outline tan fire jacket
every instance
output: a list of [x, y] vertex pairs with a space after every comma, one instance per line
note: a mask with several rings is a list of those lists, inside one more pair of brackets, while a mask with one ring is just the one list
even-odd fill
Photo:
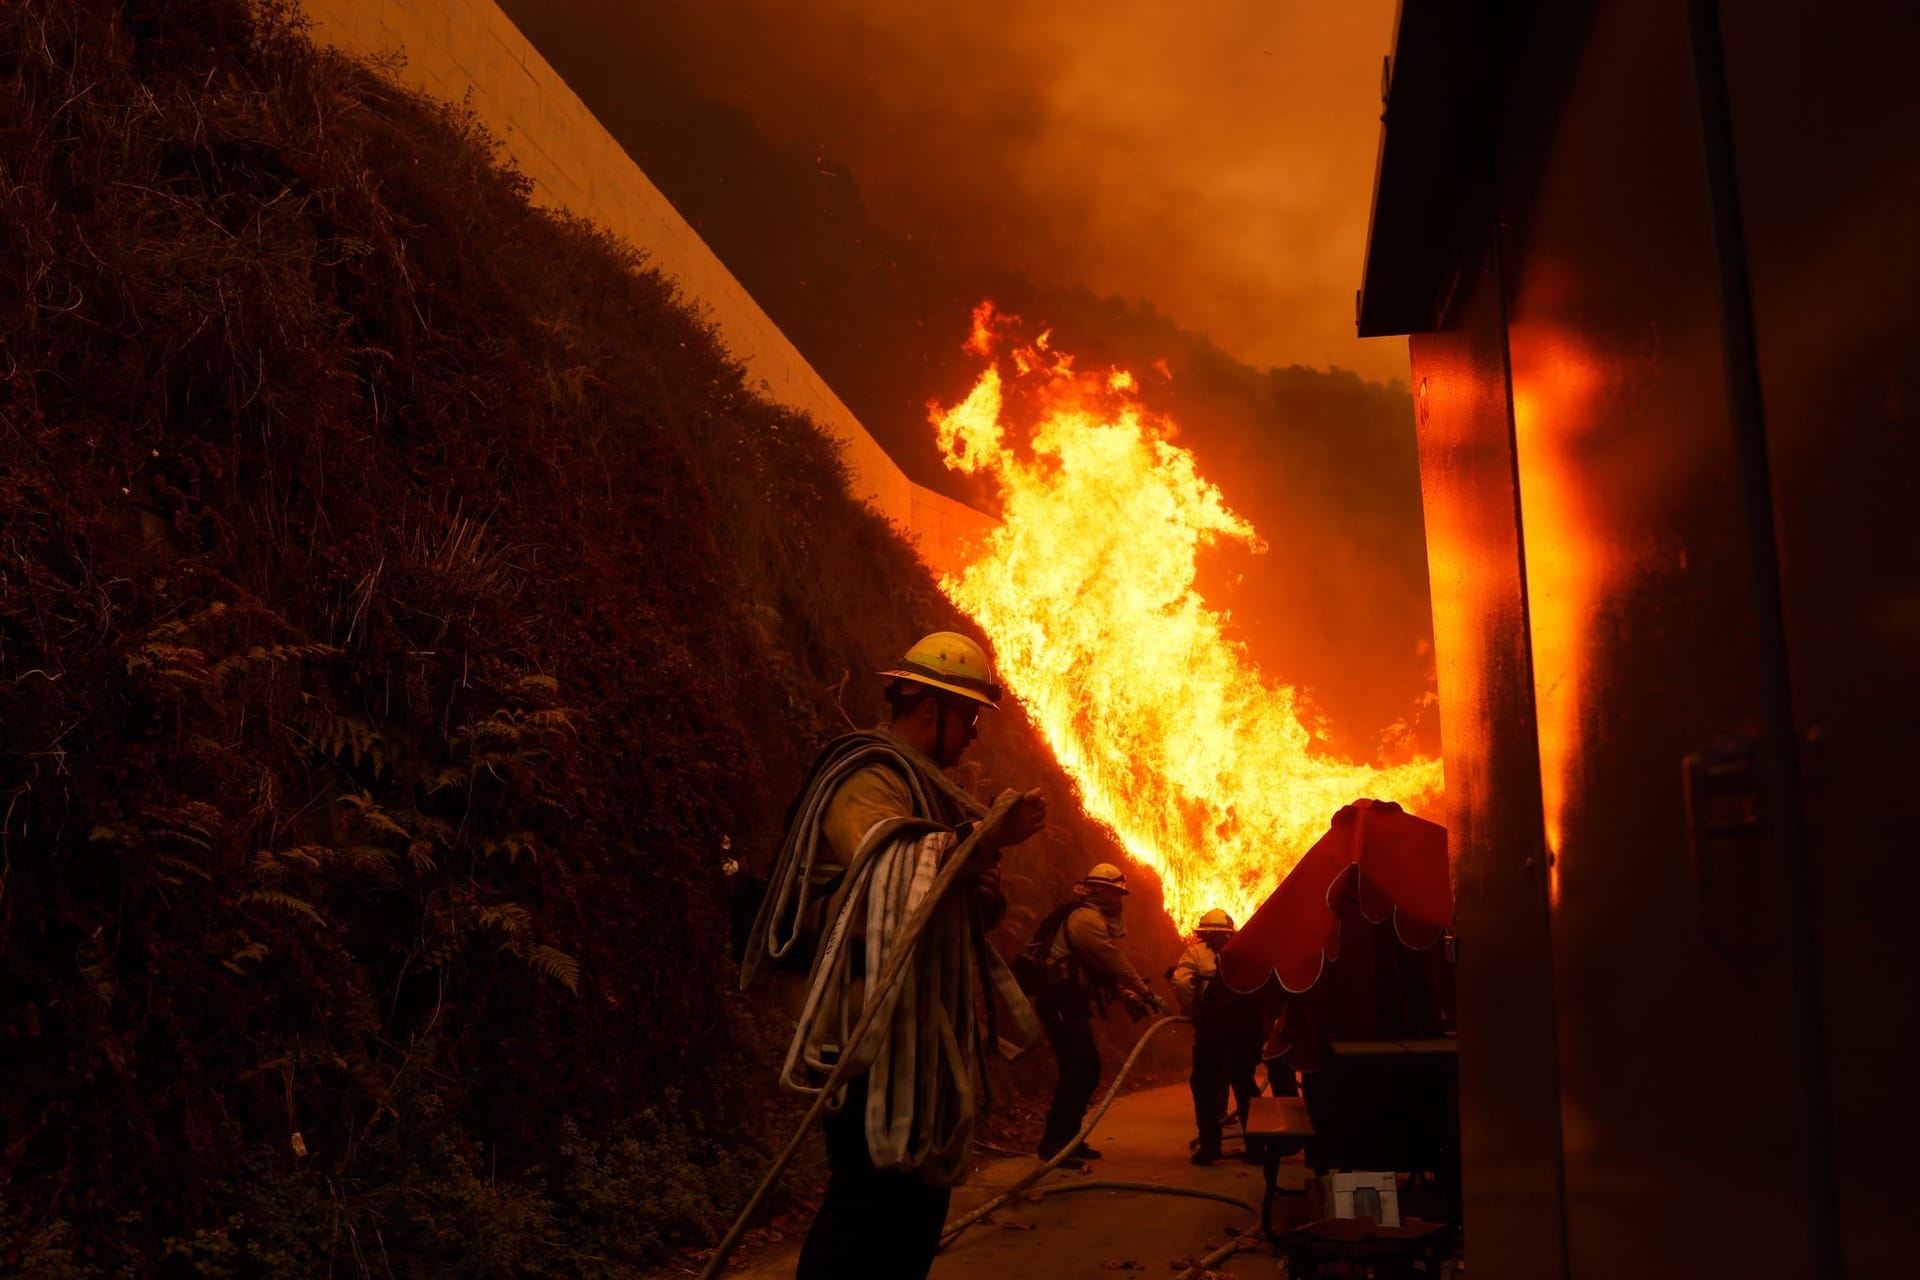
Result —
[[1195, 941], [1188, 946], [1174, 966], [1171, 979], [1177, 1005], [1182, 1015], [1193, 1016], [1198, 999], [1206, 985], [1216, 978], [1218, 971], [1218, 958], [1212, 947], [1201, 941]]
[[1049, 967], [1060, 964], [1071, 954], [1076, 957], [1091, 983], [1130, 992], [1144, 1000], [1151, 1001], [1149, 989], [1119, 946], [1103, 913], [1091, 904], [1086, 904], [1071, 912], [1056, 936], [1048, 956]]

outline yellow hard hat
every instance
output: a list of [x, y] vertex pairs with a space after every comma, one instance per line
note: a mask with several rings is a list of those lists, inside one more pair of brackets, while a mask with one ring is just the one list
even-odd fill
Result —
[[1081, 881], [1081, 885], [1091, 890], [1102, 890], [1124, 896], [1128, 894], [1125, 875], [1116, 865], [1108, 863], [1101, 863], [1093, 867]]
[[951, 632], [935, 632], [917, 641], [894, 668], [881, 672], [883, 676], [915, 682], [958, 695], [996, 709], [1004, 690], [994, 681], [991, 663], [983, 647], [967, 636]]
[[1208, 911], [1201, 916], [1196, 927], [1199, 932], [1221, 931], [1230, 933], [1235, 931], [1236, 927], [1231, 915], [1222, 909], [1216, 908]]

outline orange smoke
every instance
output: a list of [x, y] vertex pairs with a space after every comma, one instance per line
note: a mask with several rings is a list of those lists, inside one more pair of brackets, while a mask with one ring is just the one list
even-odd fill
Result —
[[1335, 810], [1359, 797], [1390, 799], [1416, 810], [1439, 799], [1441, 762], [1423, 758], [1381, 769], [1317, 755], [1290, 686], [1267, 680], [1195, 588], [1197, 553], [1223, 539], [1261, 547], [1252, 526], [1229, 510], [1188, 451], [1173, 443], [1174, 425], [1139, 404], [1134, 377], [1122, 370], [1079, 371], [1071, 356], [1036, 343], [1010, 350], [1005, 373], [994, 353], [1017, 322], [981, 304], [967, 348], [990, 361], [971, 393], [952, 408], [931, 407], [938, 440], [949, 467], [993, 478], [1002, 497], [1002, 521], [959, 574], [943, 578], [942, 587], [991, 637], [1005, 684], [1017, 694], [1080, 789], [1086, 810], [1112, 828], [1132, 857], [1160, 874], [1168, 911], [1181, 927], [1214, 906], [1245, 920], [1325, 829]]

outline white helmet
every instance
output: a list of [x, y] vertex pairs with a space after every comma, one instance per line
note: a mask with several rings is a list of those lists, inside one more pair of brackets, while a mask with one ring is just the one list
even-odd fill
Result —
[[1101, 863], [1093, 867], [1079, 883], [1079, 888], [1086, 894], [1102, 893], [1117, 896], [1125, 896], [1129, 894], [1125, 874], [1112, 863]]
[[1236, 930], [1236, 926], [1230, 914], [1222, 909], [1216, 908], [1208, 911], [1201, 916], [1195, 930], [1202, 934], [1215, 932], [1233, 934]]

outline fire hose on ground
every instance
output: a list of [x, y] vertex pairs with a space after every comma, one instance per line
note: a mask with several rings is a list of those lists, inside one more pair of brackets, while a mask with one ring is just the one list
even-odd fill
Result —
[[[1191, 1023], [1191, 1019], [1181, 1016], [1167, 1016], [1157, 1020], [1145, 1030], [1121, 1066], [1097, 1107], [1093, 1109], [1079, 1131], [1059, 1152], [1014, 1183], [946, 1228], [939, 1244], [943, 1251], [964, 1231], [1025, 1192], [1043, 1177], [1071, 1158], [1073, 1152], [1092, 1132], [1116, 1098], [1119, 1090], [1149, 1041], [1165, 1027]], [[1222, 1201], [1258, 1214], [1256, 1206], [1233, 1197], [1198, 1189], [1132, 1181], [1088, 1180], [1041, 1188], [1040, 1195], [1101, 1189], [1140, 1191]]]
[[[1173, 1187], [1163, 1184], [1126, 1180], [1088, 1179], [1042, 1187], [1034, 1194], [1045, 1195], [1098, 1190], [1131, 1191], [1184, 1196], [1221, 1202], [1257, 1213], [1254, 1206], [1235, 1197], [1194, 1188]], [[1175, 1275], [1173, 1280], [1192, 1280], [1224, 1261], [1246, 1245], [1247, 1239], [1243, 1236], [1231, 1240]], [[940, 1247], [943, 1251], [953, 1239], [953, 1235], [943, 1236]], [[956, 1233], [974, 1222], [969, 1221], [954, 1229]]]

